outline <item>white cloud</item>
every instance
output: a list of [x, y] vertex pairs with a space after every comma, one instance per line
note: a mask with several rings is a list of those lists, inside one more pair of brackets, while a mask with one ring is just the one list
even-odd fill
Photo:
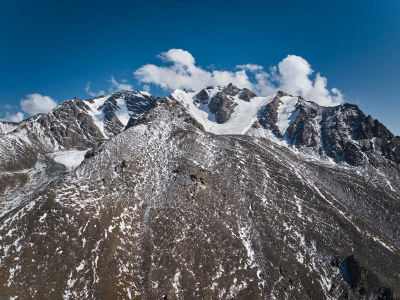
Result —
[[90, 90], [91, 82], [89, 81], [86, 86], [85, 89], [86, 92], [89, 96], [94, 97], [103, 95], [107, 94], [102, 90], [101, 90], [97, 92], [92, 91]]
[[148, 92], [150, 91], [150, 86], [146, 84], [144, 85], [143, 85], [142, 89], [143, 87], [143, 91]]
[[29, 114], [30, 115], [34, 115], [38, 113], [46, 113], [50, 111], [55, 107], [57, 106], [57, 104], [51, 97], [38, 94], [29, 94], [28, 96], [27, 94], [27, 99], [21, 99], [20, 103], [23, 111]]
[[278, 64], [279, 75], [278, 75], [280, 83], [279, 89], [280, 89], [291, 94], [303, 96], [305, 99], [314, 101], [321, 105], [330, 106], [337, 105], [343, 102], [343, 97], [341, 93], [338, 89], [334, 88], [330, 91], [327, 88], [327, 79], [318, 73], [314, 81], [310, 79], [310, 75], [314, 72], [308, 62], [302, 57], [294, 55], [289, 55]]
[[126, 84], [126, 80], [121, 80], [124, 82], [122, 83], [117, 82], [113, 76], [110, 76], [111, 87], [110, 87], [109, 91], [112, 92], [118, 90], [116, 91], [125, 90], [132, 90], [133, 88], [133, 86], [127, 83]]
[[5, 118], [2, 118], [1, 120], [9, 122], [17, 122], [15, 123], [21, 122], [24, 118], [24, 114], [22, 112], [18, 112], [15, 114], [11, 114], [8, 112], [6, 112], [6, 114]]
[[255, 64], [247, 64], [243, 65], [238, 65], [237, 64], [236, 69], [240, 69], [247, 70], [253, 72], [259, 71], [263, 71], [263, 67], [259, 65]]
[[209, 85], [226, 85], [232, 82], [238, 86], [251, 88], [252, 85], [245, 71], [241, 70], [233, 72], [227, 71], [220, 71], [216, 70], [211, 72], [205, 70], [200, 67], [195, 65], [195, 59], [189, 52], [181, 49], [170, 49], [169, 51], [161, 53], [159, 56], [163, 61], [170, 64], [169, 66], [161, 67], [152, 64], [148, 64], [143, 66], [134, 72], [134, 74], [140, 83], [148, 84], [152, 83], [161, 87], [166, 90], [172, 89], [188, 89], [195, 90], [203, 88]]
[[173, 62], [186, 66], [194, 66], [195, 62], [195, 60], [193, 56], [189, 52], [182, 49], [170, 49], [169, 51], [161, 53], [161, 54], [157, 56], [163, 60], [163, 61], [168, 62]]
[[232, 83], [241, 88], [248, 88], [260, 95], [266, 96], [274, 93], [278, 90], [282, 90], [291, 94], [303, 96], [306, 100], [310, 100], [322, 105], [331, 106], [343, 103], [343, 95], [338, 89], [334, 88], [330, 90], [327, 89], [327, 79], [318, 73], [314, 79], [311, 77], [314, 72], [308, 62], [302, 57], [293, 55], [289, 55], [280, 62], [277, 67], [273, 66], [269, 68], [269, 72], [265, 71], [262, 66], [254, 64], [245, 64], [236, 66], [235, 71], [214, 70], [210, 71], [206, 70], [201, 67], [196, 65], [194, 57], [187, 51], [180, 49], [171, 49], [166, 52], [161, 53], [158, 57], [168, 66], [159, 66], [152, 64], [146, 64], [134, 72], [135, 76], [140, 83], [144, 84], [143, 88], [148, 88], [150, 83], [167, 90], [181, 89], [196, 90], [201, 89], [209, 85], [222, 86]]

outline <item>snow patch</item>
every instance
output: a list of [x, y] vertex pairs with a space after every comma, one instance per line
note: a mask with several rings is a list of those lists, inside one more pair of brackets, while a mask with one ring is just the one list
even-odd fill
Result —
[[107, 135], [105, 134], [104, 121], [105, 119], [104, 112], [100, 109], [104, 103], [109, 97], [110, 96], [106, 96], [95, 99], [92, 103], [88, 101], [84, 102], [90, 109], [87, 111], [89, 115], [91, 115], [95, 124], [99, 129], [105, 138], [107, 138]]
[[296, 105], [298, 101], [298, 97], [286, 96], [285, 96], [280, 99], [280, 104], [277, 110], [278, 116], [278, 120], [276, 124], [281, 134], [284, 135], [287, 129], [291, 124], [296, 119], [299, 114], [299, 110], [296, 109]]
[[72, 171], [73, 170], [81, 164], [87, 151], [88, 150], [62, 150], [64, 151], [59, 151], [51, 153], [45, 154], [49, 157], [58, 163], [62, 164], [66, 167], [68, 171]]
[[[130, 118], [130, 117], [125, 101], [125, 99], [121, 98], [116, 100], [118, 106], [118, 110], [115, 113], [117, 117], [124, 126], [126, 126], [127, 125]], [[136, 94], [136, 96], [141, 96], [140, 94]]]

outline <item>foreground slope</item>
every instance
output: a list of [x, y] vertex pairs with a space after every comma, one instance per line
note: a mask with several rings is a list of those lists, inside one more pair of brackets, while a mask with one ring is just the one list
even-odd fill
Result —
[[217, 135], [207, 132], [186, 107], [170, 99], [163, 99], [140, 118], [133, 117], [122, 132], [111, 137], [105, 142], [92, 148], [81, 165], [71, 172], [58, 175], [48, 185], [22, 196], [18, 205], [0, 218], [0, 295], [27, 298], [96, 298], [103, 299], [142, 298], [150, 299], [197, 298], [210, 299], [221, 298], [264, 299], [301, 298], [318, 299], [400, 297], [400, 265], [400, 197], [398, 192], [386, 185], [371, 181], [351, 166], [340, 166], [308, 158], [265, 138], [246, 135]]

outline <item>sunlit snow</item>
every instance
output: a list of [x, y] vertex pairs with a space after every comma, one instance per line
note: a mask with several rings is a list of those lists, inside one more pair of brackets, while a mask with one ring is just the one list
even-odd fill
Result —
[[[209, 110], [207, 105], [201, 104], [198, 106], [194, 103], [194, 99], [199, 91], [192, 92], [188, 92], [181, 90], [176, 90], [172, 93], [172, 97], [181, 102], [186, 107], [187, 107], [190, 113], [196, 120], [202, 124], [206, 131], [217, 134], [243, 134], [250, 129], [252, 125], [257, 119], [257, 114], [261, 107], [269, 103], [273, 98], [273, 96], [265, 97], [255, 97], [249, 102], [239, 99], [238, 95], [233, 97], [235, 103], [237, 104], [231, 117], [228, 121], [222, 124], [216, 123], [215, 118]], [[210, 99], [217, 93], [220, 88], [217, 87], [212, 89], [207, 90]]]
[[51, 158], [58, 163], [62, 164], [66, 167], [68, 171], [71, 171], [81, 164], [81, 163], [84, 159], [84, 156], [87, 151], [88, 150], [79, 151], [81, 150], [62, 150], [64, 151], [59, 151], [47, 154], [47, 156]]
[[277, 110], [278, 116], [278, 120], [276, 124], [281, 134], [284, 135], [287, 129], [290, 125], [297, 117], [300, 111], [296, 110], [296, 105], [298, 101], [298, 97], [286, 96], [280, 98], [280, 104]]

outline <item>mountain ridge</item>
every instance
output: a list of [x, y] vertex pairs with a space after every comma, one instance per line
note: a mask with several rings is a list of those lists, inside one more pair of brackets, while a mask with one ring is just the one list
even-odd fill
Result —
[[[316, 155], [314, 147], [294, 148], [285, 140], [260, 123], [262, 111], [278, 117], [269, 124], [276, 130], [299, 127], [291, 118], [299, 98], [280, 95], [289, 101], [283, 110], [272, 110], [268, 105], [274, 99], [254, 96], [234, 86], [194, 92], [179, 91], [170, 97], [158, 98], [138, 92], [120, 92], [86, 102], [75, 98], [45, 115], [34, 116], [20, 128], [0, 137], [1, 166], [0, 269], [0, 297], [39, 298], [144, 299], [165, 298], [283, 299], [296, 298], [341, 299], [400, 297], [400, 258], [400, 174], [398, 164], [380, 153], [363, 153], [379, 160], [373, 166], [368, 159], [358, 166]], [[218, 112], [225, 123], [215, 123]], [[70, 158], [79, 157], [78, 162], [71, 163]], [[306, 117], [299, 113], [295, 119]], [[252, 113], [244, 117], [241, 112]]]

